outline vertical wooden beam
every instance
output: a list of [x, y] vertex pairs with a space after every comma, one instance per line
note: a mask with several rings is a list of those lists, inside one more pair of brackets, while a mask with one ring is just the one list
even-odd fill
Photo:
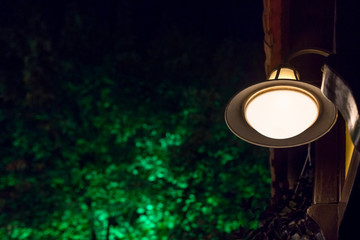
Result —
[[337, 224], [338, 220], [338, 216], [337, 212], [338, 206], [337, 204], [316, 204], [308, 208], [307, 213], [319, 226], [326, 240], [338, 240], [338, 229]]
[[316, 142], [315, 159], [314, 191], [314, 197], [313, 202], [314, 204], [323, 203], [338, 203], [341, 189], [339, 189], [343, 182], [344, 174], [345, 141], [345, 129], [343, 120], [339, 117], [332, 130]]
[[337, 122], [334, 126], [332, 130], [316, 142], [315, 157], [314, 189], [313, 198], [313, 205], [308, 210], [308, 215], [318, 223], [323, 232], [326, 239], [329, 240], [338, 240], [338, 224], [339, 220], [338, 211], [338, 204], [340, 197], [342, 183], [344, 182], [345, 133], [345, 128], [343, 119], [339, 117]]
[[283, 32], [282, 34], [283, 29], [282, 25], [283, 19], [283, 8], [282, 8], [284, 0], [263, 0], [264, 9], [263, 14], [264, 43], [264, 49], [266, 58], [265, 61], [265, 71], [268, 76], [271, 70], [281, 63], [283, 58], [282, 49], [283, 44], [282, 42]]
[[338, 212], [339, 220], [339, 240], [354, 239], [358, 234], [358, 221], [355, 220], [358, 219], [360, 208], [359, 204], [360, 200], [360, 154], [356, 149], [354, 151], [350, 165], [348, 175], [345, 182], [340, 201], [339, 206]]
[[[266, 75], [269, 75], [271, 70], [283, 62], [283, 53], [282, 49], [284, 44], [282, 40], [284, 36], [283, 31], [284, 14], [288, 9], [283, 10], [284, 2], [289, 0], [263, 0], [263, 4], [264, 8], [263, 13], [264, 45], [265, 59], [265, 71]], [[288, 171], [287, 156], [287, 149], [270, 149], [270, 159], [269, 157], [272, 182], [272, 186], [271, 190], [272, 194], [272, 200], [282, 196], [283, 192], [288, 190], [289, 187], [287, 169]]]
[[297, 183], [299, 179], [301, 172], [302, 169], [306, 159], [308, 150], [308, 144], [300, 146], [294, 147], [288, 149], [287, 163], [288, 163], [287, 169], [288, 177], [287, 175], [289, 185], [289, 189], [295, 189]]
[[270, 152], [270, 156], [269, 160], [270, 162], [271, 178], [272, 186], [271, 184], [272, 201], [276, 201], [277, 198], [281, 198], [283, 193], [287, 191], [289, 187], [288, 183], [287, 166], [288, 166], [287, 161], [287, 149], [271, 149]]
[[275, 202], [277, 198], [281, 198], [283, 194], [288, 192], [289, 189], [294, 189], [300, 174], [307, 155], [307, 145], [298, 146], [298, 147], [278, 149], [271, 149], [270, 154], [270, 162], [272, 182], [272, 196]]

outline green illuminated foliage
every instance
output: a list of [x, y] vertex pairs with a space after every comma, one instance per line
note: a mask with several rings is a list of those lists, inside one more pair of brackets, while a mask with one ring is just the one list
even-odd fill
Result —
[[[239, 49], [235, 39], [210, 42], [201, 34], [190, 36], [178, 29], [166, 31], [159, 38], [143, 42], [133, 37], [133, 33], [122, 26], [111, 35], [76, 4], [67, 6], [66, 13], [47, 23], [30, 9], [19, 9], [30, 22], [9, 23], [1, 28], [0, 40], [5, 60], [14, 63], [11, 67], [0, 66], [0, 122], [1, 128], [0, 147], [1, 178], [0, 185], [0, 239], [137, 239], [222, 239], [241, 225], [246, 228], [256, 228], [259, 214], [265, 207], [269, 197], [270, 183], [266, 149], [252, 147], [233, 136], [224, 123], [223, 114], [226, 103], [244, 77], [242, 54], [250, 47]], [[54, 34], [54, 23], [59, 28]]]

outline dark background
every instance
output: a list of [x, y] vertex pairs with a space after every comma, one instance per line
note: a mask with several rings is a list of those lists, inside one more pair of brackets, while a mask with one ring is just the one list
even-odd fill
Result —
[[7, 239], [226, 239], [233, 230], [257, 228], [259, 214], [266, 206], [270, 190], [269, 170], [266, 149], [251, 146], [232, 135], [224, 123], [223, 115], [227, 103], [236, 92], [248, 85], [264, 79], [264, 65], [262, 15], [262, 1], [115, 1], [2, 1], [0, 9], [0, 184], [0, 237]]

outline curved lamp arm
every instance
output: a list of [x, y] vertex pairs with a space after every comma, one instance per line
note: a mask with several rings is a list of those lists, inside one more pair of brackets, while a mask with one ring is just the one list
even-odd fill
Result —
[[332, 53], [328, 51], [327, 50], [314, 48], [310, 48], [308, 49], [303, 49], [295, 52], [285, 57], [285, 62], [288, 63], [293, 59], [297, 57], [302, 55], [313, 54], [320, 55], [326, 57], [327, 57]]

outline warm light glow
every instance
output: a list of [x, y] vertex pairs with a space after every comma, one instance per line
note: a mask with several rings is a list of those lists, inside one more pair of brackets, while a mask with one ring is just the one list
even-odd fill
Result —
[[294, 87], [276, 87], [266, 89], [259, 92], [250, 99], [245, 107], [245, 117], [248, 124], [261, 134], [270, 138], [277, 139], [284, 139], [293, 137], [300, 134], [311, 126], [317, 119], [319, 112], [319, 107], [314, 97], [309, 93]]
[[[275, 69], [270, 75], [269, 80], [282, 79], [290, 79], [295, 80], [299, 79], [298, 73], [293, 69], [284, 67], [280, 67], [282, 68]], [[280, 71], [278, 77], [276, 77], [276, 75], [278, 71]], [[294, 75], [296, 74], [297, 76]]]
[[352, 141], [350, 133], [348, 129], [348, 126], [346, 126], [345, 129], [345, 164], [345, 178], [347, 177], [349, 168], [350, 166], [351, 161], [354, 150], [354, 145]]

